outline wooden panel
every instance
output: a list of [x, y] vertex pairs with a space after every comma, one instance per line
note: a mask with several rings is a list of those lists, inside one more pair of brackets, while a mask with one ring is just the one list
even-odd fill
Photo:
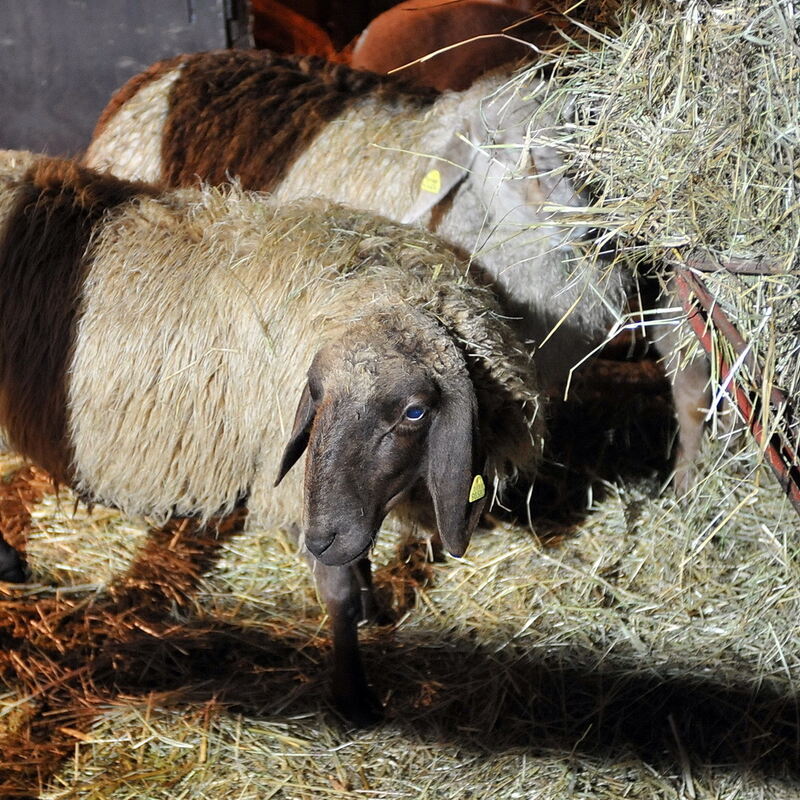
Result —
[[0, 148], [27, 149], [62, 155], [77, 155], [87, 146], [96, 118], [115, 89], [152, 62], [184, 52], [222, 48], [234, 45], [249, 45], [248, 3], [242, 0], [40, 0], [4, 3], [0, 7]]

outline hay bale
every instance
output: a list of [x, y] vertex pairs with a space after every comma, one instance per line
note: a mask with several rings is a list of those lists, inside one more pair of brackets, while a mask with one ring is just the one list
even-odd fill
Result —
[[[619, 35], [597, 34], [595, 48], [566, 49], [548, 61], [556, 76], [556, 87], [543, 107], [560, 106], [568, 96], [574, 106], [574, 122], [549, 136], [596, 198], [576, 223], [587, 219], [620, 245], [617, 256], [636, 266], [647, 262], [665, 275], [675, 263], [700, 269], [714, 295], [749, 344], [760, 370], [737, 364], [736, 377], [757, 396], [767, 397], [772, 383], [796, 401], [800, 379], [800, 127], [800, 12], [792, 2], [734, 0], [649, 3], [626, 1], [618, 9]], [[767, 431], [780, 430], [797, 449], [800, 425], [791, 413], [765, 405], [760, 413]], [[734, 364], [736, 356], [721, 337], [715, 335], [715, 346]], [[535, 76], [536, 68], [520, 78], [521, 85]], [[687, 347], [697, 348], [687, 329]], [[762, 273], [753, 275], [740, 274], [741, 269]]]
[[785, 270], [798, 267], [800, 128], [797, 121], [800, 104], [798, 12], [788, 2], [687, 2], [641, 3], [628, 1], [619, 12], [621, 28], [618, 37], [603, 36], [597, 49], [564, 52], [555, 62], [560, 88], [574, 98], [575, 120], [570, 139], [557, 142], [590, 186], [597, 200], [592, 210], [596, 223], [644, 249], [646, 256], [659, 262], [674, 247], [688, 254], [714, 254], [725, 260], [767, 258]]

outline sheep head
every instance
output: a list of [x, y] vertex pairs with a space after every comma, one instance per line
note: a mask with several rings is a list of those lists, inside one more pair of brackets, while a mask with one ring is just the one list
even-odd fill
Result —
[[344, 565], [361, 558], [369, 549], [386, 514], [400, 504], [413, 499], [412, 515], [423, 524], [434, 523], [447, 550], [456, 557], [464, 553], [483, 506], [482, 498], [470, 503], [472, 480], [482, 465], [475, 394], [463, 357], [450, 336], [431, 317], [408, 307], [373, 314], [347, 328], [342, 336], [322, 347], [313, 359], [279, 471], [278, 483], [306, 449], [304, 505], [304, 531], [306, 547], [325, 565]]
[[484, 231], [500, 228], [499, 239], [504, 241], [515, 231], [534, 230], [534, 239], [541, 239], [537, 249], [545, 250], [582, 239], [586, 232], [586, 227], [573, 225], [563, 228], [560, 224], [565, 211], [585, 205], [586, 201], [567, 174], [563, 158], [551, 143], [571, 113], [566, 102], [558, 115], [541, 107], [547, 86], [543, 81], [517, 88], [511, 84], [497, 92], [498, 75], [489, 75], [462, 94], [461, 108], [464, 116], [452, 135], [426, 163], [417, 198], [401, 221], [408, 223], [416, 223], [462, 181], [467, 181], [486, 213]]

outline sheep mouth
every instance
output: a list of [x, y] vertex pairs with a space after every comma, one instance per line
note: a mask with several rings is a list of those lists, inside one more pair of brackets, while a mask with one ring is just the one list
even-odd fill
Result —
[[354, 554], [349, 548], [336, 547], [338, 537], [333, 537], [330, 543], [323, 548], [319, 553], [314, 554], [316, 559], [326, 566], [348, 566], [357, 562], [363, 558], [373, 546], [377, 532], [376, 530], [369, 539], [363, 548]]

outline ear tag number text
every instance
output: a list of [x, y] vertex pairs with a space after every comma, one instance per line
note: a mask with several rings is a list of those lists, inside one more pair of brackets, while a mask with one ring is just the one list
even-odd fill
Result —
[[435, 194], [440, 192], [442, 183], [441, 178], [441, 174], [439, 170], [434, 168], [428, 171], [422, 179], [420, 186], [423, 191]]
[[472, 503], [484, 497], [486, 493], [484, 480], [480, 474], [475, 474], [469, 493], [469, 502]]

